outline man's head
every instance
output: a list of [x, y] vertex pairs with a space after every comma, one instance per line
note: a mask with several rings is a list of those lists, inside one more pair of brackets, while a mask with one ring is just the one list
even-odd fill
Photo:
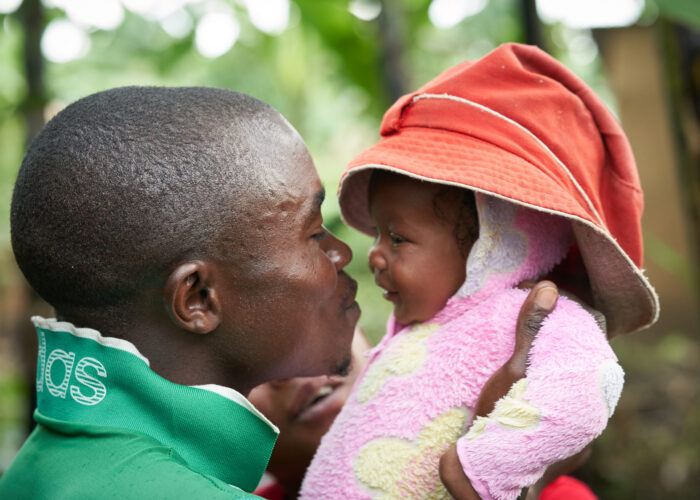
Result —
[[12, 201], [12, 242], [17, 261], [32, 286], [67, 320], [130, 339], [150, 357], [179, 361], [175, 348], [189, 352], [199, 379], [229, 370], [228, 383], [259, 383], [266, 379], [327, 372], [345, 363], [358, 310], [354, 300], [354, 283], [342, 270], [350, 259], [349, 248], [324, 231], [320, 210], [323, 190], [306, 147], [294, 129], [272, 107], [241, 93], [211, 88], [148, 88], [128, 87], [98, 93], [78, 101], [56, 115], [32, 144], [20, 169]]

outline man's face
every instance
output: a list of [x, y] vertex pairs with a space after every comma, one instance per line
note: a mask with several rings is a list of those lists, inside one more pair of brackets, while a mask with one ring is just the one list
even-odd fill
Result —
[[349, 363], [352, 334], [360, 312], [355, 300], [356, 284], [343, 270], [352, 258], [350, 248], [325, 230], [320, 209], [324, 192], [310, 156], [299, 138], [288, 147], [292, 152], [279, 159], [279, 165], [267, 172], [259, 192], [249, 194], [250, 202], [246, 204], [246, 223], [239, 224], [227, 237], [230, 252], [235, 258], [216, 263], [223, 282], [220, 293], [223, 320], [220, 329], [226, 331], [226, 335], [219, 335], [218, 346], [228, 365], [247, 371], [239, 375], [255, 383], [297, 376], [311, 376], [343, 372]]

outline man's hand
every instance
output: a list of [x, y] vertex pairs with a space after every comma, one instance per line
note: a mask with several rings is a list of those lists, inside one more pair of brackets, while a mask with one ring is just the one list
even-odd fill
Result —
[[590, 456], [593, 444], [589, 444], [580, 452], [573, 456], [550, 465], [544, 474], [527, 492], [525, 496], [525, 500], [537, 500], [543, 489], [550, 483], [559, 476], [571, 473], [583, 465]]
[[[552, 282], [543, 281], [533, 286], [531, 291], [522, 306], [517, 321], [515, 334], [516, 338], [514, 353], [506, 363], [489, 378], [482, 390], [476, 405], [474, 417], [487, 415], [492, 411], [495, 404], [501, 397], [505, 396], [514, 383], [525, 376], [527, 360], [532, 343], [540, 329], [543, 320], [555, 307], [558, 296], [558, 289]], [[464, 473], [457, 454], [456, 445], [452, 445], [440, 459], [439, 471], [441, 480], [450, 494], [458, 500], [478, 500], [479, 497], [468, 478]]]
[[480, 498], [472, 486], [470, 481], [464, 472], [458, 457], [456, 445], [452, 445], [439, 460], [439, 472], [441, 480], [443, 484], [452, 497], [458, 500], [480, 500]]
[[475, 410], [475, 416], [486, 416], [492, 411], [496, 403], [501, 397], [505, 396], [513, 384], [525, 376], [528, 356], [533, 342], [538, 333], [544, 319], [555, 307], [558, 297], [558, 290], [555, 284], [549, 281], [541, 281], [533, 286], [520, 311], [516, 326], [514, 351], [509, 360], [491, 376], [482, 389]]

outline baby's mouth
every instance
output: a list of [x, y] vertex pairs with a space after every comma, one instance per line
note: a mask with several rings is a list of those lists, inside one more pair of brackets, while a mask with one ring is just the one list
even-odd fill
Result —
[[392, 300], [397, 297], [398, 297], [398, 292], [394, 291], [379, 280], [375, 278], [375, 284], [379, 287], [384, 290], [382, 295], [386, 299], [391, 301]]
[[379, 287], [383, 289], [384, 290], [382, 295], [385, 299], [393, 302], [393, 301], [397, 300], [399, 295], [398, 292], [392, 290], [388, 288], [377, 283]]

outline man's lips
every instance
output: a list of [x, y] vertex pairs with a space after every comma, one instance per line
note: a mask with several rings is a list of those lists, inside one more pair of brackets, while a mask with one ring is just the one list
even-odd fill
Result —
[[356, 305], [355, 300], [358, 286], [357, 281], [353, 279], [346, 275], [348, 280], [348, 289], [344, 295], [342, 301], [343, 307], [347, 309]]

